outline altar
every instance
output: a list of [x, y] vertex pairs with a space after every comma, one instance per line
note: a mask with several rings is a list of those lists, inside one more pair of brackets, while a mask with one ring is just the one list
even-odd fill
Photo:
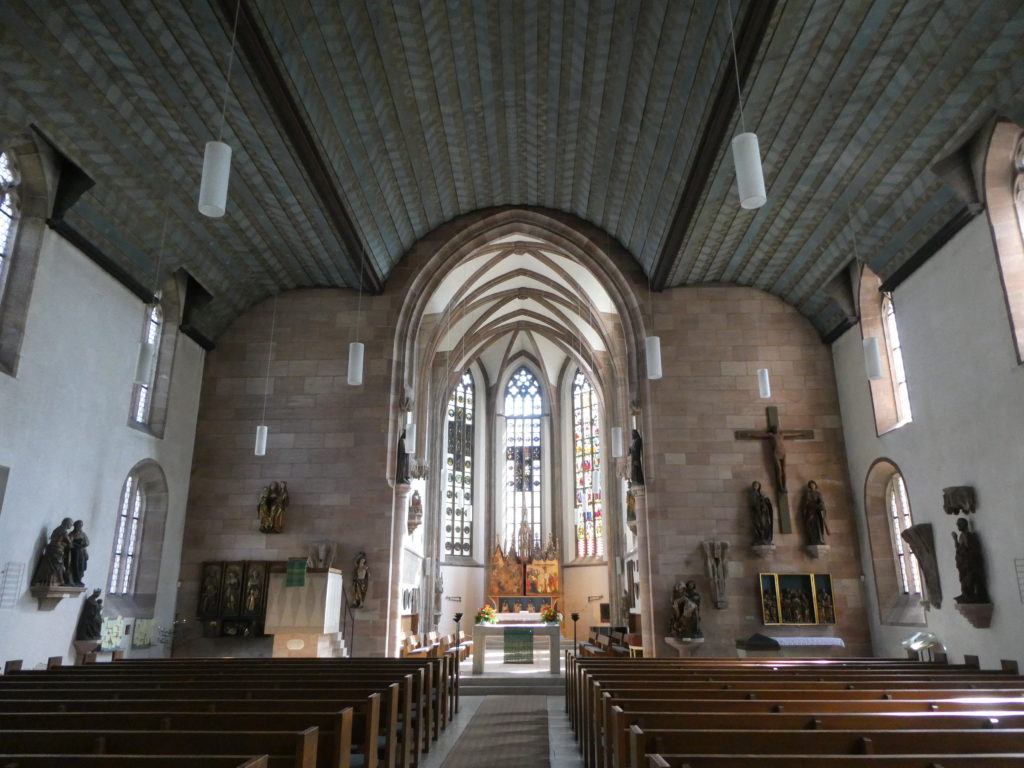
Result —
[[486, 654], [486, 638], [490, 636], [504, 636], [505, 629], [514, 628], [520, 630], [527, 629], [533, 631], [534, 635], [547, 635], [549, 640], [549, 670], [552, 675], [560, 675], [560, 639], [561, 629], [559, 623], [530, 623], [518, 621], [509, 621], [498, 624], [475, 624], [473, 630], [473, 674], [483, 674]]

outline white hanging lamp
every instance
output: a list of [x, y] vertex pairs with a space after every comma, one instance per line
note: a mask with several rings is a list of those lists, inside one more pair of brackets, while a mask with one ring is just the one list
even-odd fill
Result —
[[771, 388], [769, 372], [768, 368], [762, 368], [757, 370], [758, 388], [760, 399], [769, 399], [771, 396]]
[[205, 146], [203, 167], [198, 204], [198, 210], [202, 215], [217, 219], [225, 214], [231, 166], [232, 151], [230, 146], [221, 140], [223, 132], [234, 54], [236, 36], [241, 0], [237, 4], [233, 29], [220, 123], [217, 140], [207, 142]]
[[866, 373], [869, 380], [880, 380], [884, 378], [879, 340], [877, 337], [868, 337], [863, 339], [863, 347]]
[[272, 314], [272, 321], [268, 349], [268, 359], [265, 380], [265, 386], [262, 417], [261, 424], [257, 426], [254, 453], [257, 456], [264, 456], [266, 453], [269, 429], [266, 423], [266, 408], [269, 389], [269, 377], [271, 366], [273, 347], [273, 343], [276, 326], [276, 317], [277, 295], [275, 293]]
[[612, 458], [620, 458], [624, 456], [624, 452], [623, 429], [620, 427], [612, 427], [611, 432], [611, 440]]
[[743, 109], [743, 99], [739, 76], [731, 3], [727, 3], [727, 9], [738, 96], [738, 102], [742, 132], [733, 138], [731, 144], [733, 157], [737, 178], [737, 184], [741, 207], [745, 209], [757, 209], [766, 203], [766, 193], [758, 139], [755, 133], [746, 131]]
[[645, 338], [645, 350], [647, 366], [647, 373], [648, 379], [653, 380], [661, 379], [663, 374], [662, 365], [660, 336], [649, 336]]

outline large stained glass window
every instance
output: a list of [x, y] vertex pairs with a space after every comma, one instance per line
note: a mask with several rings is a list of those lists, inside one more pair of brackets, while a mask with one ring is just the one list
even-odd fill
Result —
[[601, 451], [599, 410], [592, 386], [582, 371], [578, 370], [574, 378], [572, 388], [574, 441], [573, 439], [576, 547], [577, 557], [598, 556], [604, 555], [604, 545], [601, 482]]
[[531, 528], [535, 547], [541, 543], [542, 455], [542, 401], [539, 382], [527, 368], [522, 367], [512, 375], [505, 390], [504, 414], [506, 418], [505, 535], [507, 543], [519, 545], [518, 531], [525, 511], [525, 518]]
[[443, 540], [446, 555], [472, 556], [473, 490], [473, 468], [474, 386], [471, 374], [467, 370], [453, 390], [447, 409], [447, 427], [445, 509], [445, 526]]

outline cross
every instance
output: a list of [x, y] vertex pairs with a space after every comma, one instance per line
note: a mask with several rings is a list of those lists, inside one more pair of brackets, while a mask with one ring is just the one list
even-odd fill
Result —
[[779, 528], [781, 533], [792, 533], [792, 527], [789, 512], [785, 465], [786, 453], [785, 440], [805, 440], [814, 438], [814, 430], [782, 430], [779, 423], [777, 407], [769, 406], [766, 410], [768, 427], [767, 431], [739, 430], [734, 431], [735, 439], [750, 440], [767, 440], [772, 453], [777, 495], [777, 505], [779, 513]]

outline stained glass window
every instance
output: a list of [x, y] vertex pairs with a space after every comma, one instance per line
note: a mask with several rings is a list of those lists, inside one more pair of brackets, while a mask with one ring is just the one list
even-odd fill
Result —
[[582, 371], [578, 370], [574, 378], [572, 387], [574, 440], [573, 438], [576, 548], [577, 557], [604, 555], [601, 479], [601, 442], [598, 405], [591, 384]]
[[447, 427], [445, 501], [445, 527], [443, 540], [446, 555], [472, 556], [473, 492], [473, 440], [474, 418], [474, 386], [471, 374], [467, 370], [453, 390], [447, 409]]
[[6, 273], [17, 220], [17, 200], [16, 196], [17, 176], [9, 155], [5, 153], [0, 153], [0, 301], [3, 297], [3, 291]]
[[921, 593], [921, 580], [917, 560], [902, 538], [901, 533], [913, 525], [905, 484], [901, 475], [897, 473], [892, 476], [887, 487], [887, 503], [897, 571], [904, 594]]
[[147, 312], [143, 343], [139, 355], [144, 359], [139, 362], [140, 369], [145, 368], [141, 380], [136, 381], [133, 396], [132, 417], [136, 423], [144, 424], [148, 423], [151, 410], [153, 391], [156, 373], [156, 356], [159, 350], [162, 331], [162, 312], [158, 304], [153, 304]]
[[506, 418], [505, 527], [506, 542], [518, 544], [518, 532], [524, 512], [532, 531], [535, 547], [541, 543], [542, 458], [542, 400], [539, 381], [526, 367], [516, 371], [510, 378], [505, 391], [504, 413]]
[[108, 592], [112, 594], [131, 594], [134, 590], [135, 568], [138, 544], [141, 538], [142, 522], [145, 505], [145, 499], [137, 476], [133, 472], [127, 479], [116, 526], [113, 561], [111, 565]]

